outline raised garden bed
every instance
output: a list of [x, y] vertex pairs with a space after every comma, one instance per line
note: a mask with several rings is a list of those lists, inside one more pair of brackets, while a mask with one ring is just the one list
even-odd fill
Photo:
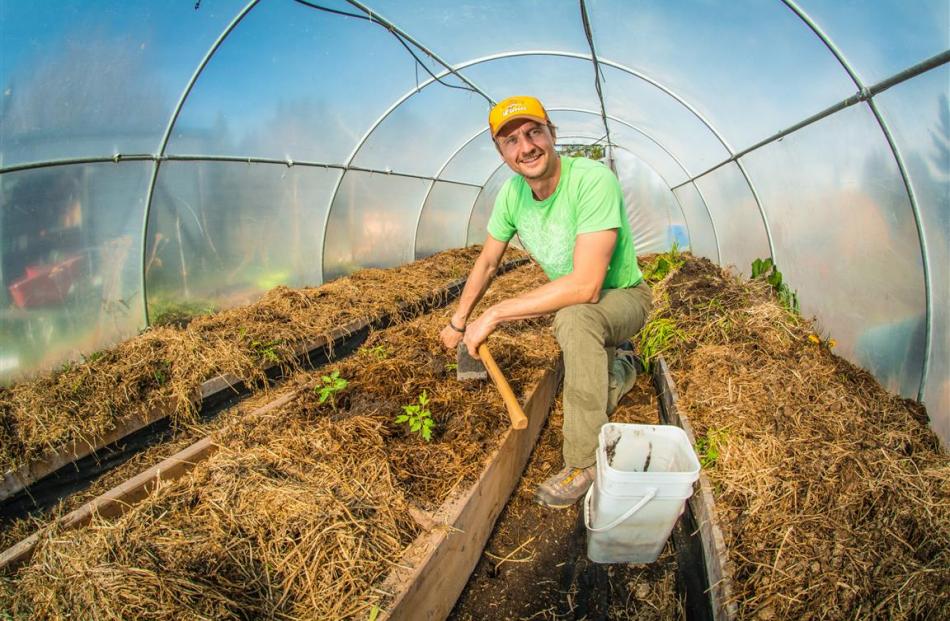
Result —
[[[298, 290], [277, 288], [256, 304], [196, 319], [183, 328], [166, 327], [151, 330], [77, 365], [67, 365], [62, 371], [0, 390], [0, 463], [8, 467], [0, 482], [0, 501], [12, 497], [42, 478], [164, 419], [192, 421], [197, 412], [244, 395], [304, 363], [332, 359], [334, 351], [355, 347], [372, 328], [378, 328], [446, 303], [460, 292], [465, 280], [457, 276], [473, 258], [476, 248], [446, 252], [391, 271], [389, 281], [384, 270], [367, 270], [317, 288]], [[503, 266], [502, 273], [527, 261], [518, 255]], [[456, 276], [450, 283], [442, 280], [447, 276]]]
[[[92, 611], [98, 618], [119, 618], [147, 614], [170, 618], [185, 614], [223, 618], [245, 616], [291, 617], [302, 612], [322, 618], [368, 615], [375, 606], [396, 615], [410, 594], [399, 596], [386, 578], [407, 549], [429, 528], [429, 551], [455, 545], [449, 515], [482, 526], [485, 537], [505, 498], [503, 478], [512, 486], [521, 470], [512, 454], [526, 460], [533, 438], [517, 449], [498, 450], [499, 443], [508, 442], [507, 417], [495, 390], [487, 385], [458, 385], [449, 367], [455, 357], [441, 349], [434, 336], [448, 315], [445, 311], [373, 333], [357, 355], [332, 368], [350, 383], [334, 397], [319, 404], [319, 388], [326, 386], [327, 370], [315, 374], [286, 404], [242, 419], [211, 438], [218, 450], [176, 481], [165, 483], [115, 522], [95, 515], [84, 529], [67, 532], [51, 529], [42, 536], [32, 561], [4, 580], [4, 607], [44, 616], [58, 610]], [[526, 395], [532, 386], [541, 385], [550, 399], [556, 381], [541, 371], [557, 362], [557, 349], [544, 321], [506, 328], [491, 338], [500, 343], [498, 360], [518, 394]], [[402, 405], [416, 401], [425, 389], [436, 424], [435, 438], [428, 444], [392, 421]], [[533, 267], [500, 278], [509, 280], [497, 290], [507, 293], [543, 283], [543, 275]], [[534, 434], [540, 427], [540, 418], [532, 415]], [[481, 543], [464, 544], [477, 555]]]
[[[691, 258], [654, 288], [657, 303], [651, 319], [668, 321], [666, 357], [678, 393], [677, 408], [690, 422], [704, 472], [703, 489], [712, 493], [727, 557], [719, 550], [706, 554], [707, 563], [721, 559], [719, 570], [708, 564], [713, 590], [720, 592], [720, 618], [767, 619], [934, 619], [950, 617], [950, 460], [927, 425], [927, 414], [920, 405], [887, 393], [870, 375], [833, 354], [834, 342], [784, 305], [767, 280], [740, 281], [705, 260]], [[699, 495], [691, 503], [700, 529], [713, 525]], [[715, 533], [704, 543], [718, 545]]]

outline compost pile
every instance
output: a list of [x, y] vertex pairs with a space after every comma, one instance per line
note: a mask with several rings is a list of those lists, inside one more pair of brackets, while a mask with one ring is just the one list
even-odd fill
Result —
[[[155, 619], [230, 618], [328, 619], [369, 617], [392, 595], [380, 589], [384, 578], [426, 522], [418, 517], [469, 485], [509, 424], [502, 402], [491, 383], [460, 383], [455, 379], [454, 356], [436, 338], [452, 311], [446, 309], [373, 333], [354, 357], [306, 375], [294, 398], [281, 407], [242, 418], [211, 436], [220, 450], [183, 478], [168, 483], [114, 523], [99, 519], [80, 531], [46, 532], [31, 563], [0, 580], [0, 608], [39, 618]], [[557, 361], [558, 349], [546, 319], [504, 325], [491, 339], [496, 358], [517, 393], [524, 393]], [[525, 267], [498, 278], [485, 302], [535, 287], [547, 280], [537, 267]], [[395, 419], [413, 404], [429, 412], [434, 423], [431, 442]]]
[[655, 288], [656, 305], [652, 320], [666, 320], [667, 356], [680, 396], [679, 406], [694, 428], [701, 460], [715, 490], [716, 503], [734, 571], [734, 595], [742, 619], [816, 619], [835, 618], [950, 619], [950, 458], [942, 453], [921, 406], [888, 393], [869, 374], [831, 353], [835, 343], [816, 333], [813, 325], [779, 303], [772, 286], [763, 279], [741, 282], [704, 259], [690, 259]]
[[[201, 382], [229, 373], [257, 387], [266, 384], [266, 367], [294, 367], [300, 346], [320, 339], [352, 321], [390, 316], [396, 321], [421, 309], [427, 295], [445, 296], [435, 289], [465, 275], [480, 249], [473, 247], [444, 252], [402, 267], [387, 270], [366, 269], [315, 288], [293, 289], [277, 286], [254, 304], [192, 319], [186, 326], [156, 326], [111, 349], [93, 354], [80, 363], [68, 364], [58, 371], [0, 389], [0, 472], [16, 469], [43, 456], [61, 451], [77, 440], [92, 443], [114, 429], [121, 420], [144, 414], [156, 407], [169, 408], [177, 421], [192, 421]], [[513, 249], [507, 257], [523, 254]]]

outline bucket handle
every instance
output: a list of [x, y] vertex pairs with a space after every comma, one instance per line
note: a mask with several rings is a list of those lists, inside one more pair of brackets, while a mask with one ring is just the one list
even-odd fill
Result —
[[591, 486], [585, 497], [584, 504], [584, 516], [586, 529], [591, 532], [604, 532], [614, 528], [631, 517], [657, 495], [658, 488], [649, 488], [645, 496], [637, 503], [622, 515], [603, 527], [595, 528], [591, 526], [590, 516], [592, 496], [594, 486]]

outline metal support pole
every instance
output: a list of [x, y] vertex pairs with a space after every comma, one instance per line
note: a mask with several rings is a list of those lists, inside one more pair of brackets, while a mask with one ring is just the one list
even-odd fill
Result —
[[232, 20], [211, 46], [195, 70], [184, 89], [175, 107], [163, 134], [147, 192], [142, 229], [142, 262], [141, 267], [143, 308], [146, 327], [150, 324], [148, 306], [146, 275], [148, 228], [149, 217], [162, 158], [165, 152], [174, 126], [186, 100], [199, 76], [207, 65], [211, 58], [227, 37], [256, 4], [259, 0], [251, 0]]
[[868, 100], [869, 107], [878, 123], [895, 159], [907, 193], [915, 223], [920, 249], [925, 292], [926, 324], [925, 346], [921, 371], [921, 377], [917, 397], [917, 401], [923, 401], [929, 374], [933, 335], [933, 307], [932, 280], [929, 256], [924, 226], [916, 196], [901, 152], [895, 141], [886, 121], [873, 100], [874, 95], [924, 72], [950, 61], [950, 50], [946, 51], [905, 70], [869, 88], [865, 87], [850, 63], [843, 54], [814, 20], [792, 0], [782, 0], [814, 33], [826, 46], [843, 67], [858, 89], [858, 96]]

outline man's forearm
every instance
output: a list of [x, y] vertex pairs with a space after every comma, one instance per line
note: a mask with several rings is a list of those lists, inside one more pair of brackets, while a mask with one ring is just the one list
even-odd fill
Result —
[[479, 259], [472, 268], [462, 292], [455, 312], [452, 317], [453, 324], [460, 328], [464, 326], [475, 307], [483, 296], [495, 275], [498, 267]]
[[597, 302], [599, 295], [599, 286], [593, 288], [589, 281], [580, 279], [576, 274], [569, 274], [516, 297], [508, 299], [494, 305], [485, 311], [485, 319], [493, 326], [506, 322], [537, 317], [556, 312], [563, 308], [577, 304]]

